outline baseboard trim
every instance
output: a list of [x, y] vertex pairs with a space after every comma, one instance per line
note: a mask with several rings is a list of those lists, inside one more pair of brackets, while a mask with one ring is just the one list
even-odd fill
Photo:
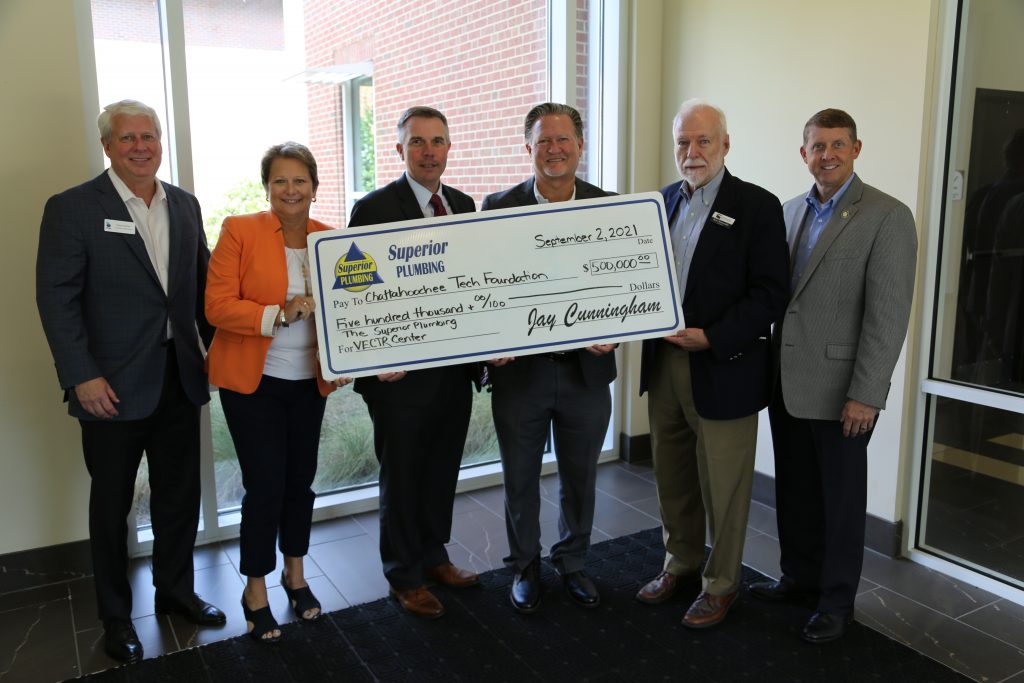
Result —
[[[901, 554], [903, 535], [903, 521], [892, 522], [867, 514], [865, 520], [865, 547], [890, 557], [896, 557]], [[652, 456], [650, 434], [635, 435], [631, 436], [620, 432], [620, 458], [627, 463], [650, 461]], [[755, 471], [752, 488], [752, 500], [772, 508], [776, 508], [775, 483], [774, 477]]]
[[619, 446], [620, 458], [627, 463], [637, 463], [651, 460], [652, 455], [650, 434], [628, 435], [624, 433], [620, 433], [619, 440]]
[[[865, 522], [865, 547], [890, 557], [898, 557], [901, 553], [903, 534], [903, 521], [891, 522], [866, 513]], [[752, 500], [774, 509], [776, 507], [775, 482], [774, 477], [755, 471], [752, 492]]]
[[775, 488], [775, 482], [774, 477], [755, 471], [753, 476], [752, 495], [752, 500], [774, 509], [776, 507]]

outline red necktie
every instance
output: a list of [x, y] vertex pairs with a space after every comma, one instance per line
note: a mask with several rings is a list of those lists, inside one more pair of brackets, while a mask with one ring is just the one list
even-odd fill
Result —
[[431, 195], [429, 202], [433, 209], [434, 216], [441, 216], [448, 215], [440, 198], [436, 193]]
[[[436, 193], [433, 193], [429, 199], [429, 203], [432, 207], [434, 216], [443, 216], [448, 215], [440, 198]], [[480, 376], [480, 383], [482, 387], [489, 383], [489, 374], [486, 364], [481, 364], [482, 368]]]

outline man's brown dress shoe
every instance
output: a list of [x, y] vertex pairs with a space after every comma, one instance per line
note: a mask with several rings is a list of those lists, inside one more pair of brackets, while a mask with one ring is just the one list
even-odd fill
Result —
[[722, 596], [714, 596], [702, 591], [689, 608], [682, 620], [682, 625], [696, 629], [707, 628], [718, 624], [723, 620], [738, 596], [738, 591]]
[[681, 582], [680, 577], [672, 574], [667, 571], [662, 571], [661, 573], [642, 587], [635, 597], [640, 602], [653, 605], [665, 602], [671, 598], [676, 592]]
[[427, 619], [435, 619], [441, 617], [445, 611], [443, 604], [424, 586], [403, 590], [398, 590], [391, 586], [389, 591], [405, 611], [415, 616]]
[[479, 583], [479, 576], [475, 573], [455, 566], [449, 562], [431, 568], [426, 571], [426, 576], [437, 583], [447, 586], [457, 588], [472, 586]]

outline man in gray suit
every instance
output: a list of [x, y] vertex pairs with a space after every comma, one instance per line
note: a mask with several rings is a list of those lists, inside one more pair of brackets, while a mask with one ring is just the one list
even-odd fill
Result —
[[160, 123], [154, 110], [139, 102], [127, 100], [107, 106], [98, 119], [100, 139], [112, 167], [92, 180], [50, 198], [43, 213], [37, 260], [37, 305], [70, 415], [80, 420], [85, 465], [91, 477], [89, 528], [98, 611], [105, 628], [105, 650], [112, 658], [129, 662], [141, 659], [144, 652], [132, 624], [132, 595], [128, 577], [126, 518], [133, 503], [136, 474], [144, 451], [147, 457], [151, 490], [151, 515], [154, 538], [152, 563], [156, 613], [178, 613], [196, 624], [224, 624], [225, 614], [194, 593], [192, 555], [199, 515], [199, 407], [209, 400], [202, 343], [209, 344], [213, 333], [204, 316], [203, 300], [209, 256], [198, 202], [193, 195], [155, 178], [162, 156]]
[[863, 559], [867, 480], [867, 448], [879, 411], [885, 407], [891, 377], [906, 334], [914, 287], [917, 241], [913, 215], [903, 203], [862, 182], [852, 168], [862, 148], [852, 116], [840, 110], [827, 108], [811, 117], [804, 129], [801, 155], [815, 181], [811, 191], [784, 204], [792, 267], [790, 303], [773, 337], [779, 354], [780, 375], [769, 411], [775, 452], [777, 515], [781, 553], [782, 579], [751, 585], [753, 595], [770, 601], [813, 600], [817, 607], [801, 633], [807, 642], [820, 643], [840, 638], [850, 622]]
[[[597, 464], [611, 413], [610, 385], [616, 374], [612, 343], [571, 351], [498, 359], [491, 371], [493, 417], [501, 456], [505, 488], [506, 527], [510, 551], [504, 563], [516, 573], [510, 596], [514, 608], [523, 614], [537, 611], [542, 595], [540, 568], [539, 482], [544, 446], [552, 429], [559, 476], [559, 540], [551, 546], [551, 559], [571, 600], [585, 608], [598, 607], [600, 599], [596, 586], [583, 570], [593, 524]], [[527, 151], [534, 164], [534, 176], [512, 188], [486, 197], [481, 208], [487, 210], [600, 197], [611, 194], [574, 176], [584, 145], [582, 120], [577, 110], [565, 104], [545, 103], [535, 107], [526, 115], [524, 132]]]

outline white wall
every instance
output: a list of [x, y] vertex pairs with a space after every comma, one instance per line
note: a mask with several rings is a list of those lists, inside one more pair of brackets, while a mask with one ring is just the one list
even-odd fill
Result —
[[[628, 147], [629, 170], [625, 192], [639, 192], [657, 190], [661, 186], [659, 169], [661, 156], [666, 148], [661, 137], [655, 133], [661, 126], [661, 108], [662, 86], [660, 71], [663, 50], [661, 24], [664, 4], [662, 0], [645, 0], [633, 3], [630, 9], [629, 46], [628, 50], [631, 55], [628, 78], [629, 84]], [[638, 398], [641, 343], [626, 343], [617, 359], [619, 364], [619, 396], [624, 406], [621, 430], [630, 435], [645, 434], [650, 432], [647, 411], [647, 397]]]
[[0, 362], [0, 453], [3, 474], [0, 478], [0, 553], [87, 538], [88, 477], [83, 463], [77, 423], [66, 415], [53, 366], [36, 311], [34, 296], [34, 269], [39, 224], [45, 200], [54, 193], [88, 179], [89, 175], [73, 2], [7, 1], [0, 4], [0, 63], [5, 64], [2, 82], [4, 103], [0, 110], [0, 130], [5, 130], [5, 163], [0, 164], [0, 200], [7, 226], [0, 255], [0, 292], [4, 292], [4, 338]]
[[[680, 101], [699, 96], [720, 106], [727, 113], [732, 147], [726, 161], [731, 173], [767, 188], [784, 200], [807, 190], [813, 181], [799, 155], [803, 123], [816, 111], [830, 106], [845, 109], [855, 117], [864, 146], [856, 168], [863, 179], [904, 201], [916, 213], [922, 199], [927, 169], [921, 169], [922, 147], [927, 136], [923, 126], [931, 107], [928, 90], [934, 3], [926, 0], [866, 0], [855, 5], [804, 0], [665, 0], [659, 3], [636, 2], [643, 26], [661, 26], [661, 55], [658, 64], [638, 50], [638, 75], [660, 79], [660, 120], [655, 131], [634, 131], [639, 135], [656, 135], [664, 151], [649, 161], [660, 164], [659, 186], [679, 178], [669, 148], [671, 122]], [[900, 442], [913, 423], [905, 413], [903, 396], [908, 389], [906, 364], [901, 360], [894, 376], [888, 409], [883, 413], [870, 447], [868, 512], [891, 522], [900, 517]], [[758, 471], [773, 475], [774, 467], [767, 418], [762, 414], [757, 463]], [[655, 189], [639, 183], [634, 191]]]

